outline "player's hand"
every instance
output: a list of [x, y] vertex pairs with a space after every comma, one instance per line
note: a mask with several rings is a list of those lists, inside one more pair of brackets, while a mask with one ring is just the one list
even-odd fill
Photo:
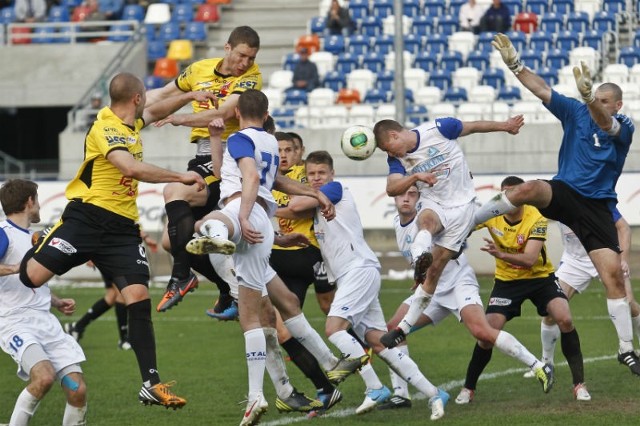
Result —
[[58, 302], [56, 307], [59, 311], [65, 315], [69, 316], [73, 314], [75, 311], [76, 304], [74, 299], [69, 299], [66, 298], [62, 299], [58, 299]]
[[210, 102], [214, 109], [218, 109], [218, 98], [213, 94], [215, 93], [204, 91], [195, 91], [191, 93], [194, 101], [199, 102]]
[[202, 176], [197, 173], [193, 171], [189, 171], [182, 174], [180, 182], [186, 185], [191, 185], [195, 184], [198, 192], [204, 190], [207, 186]]
[[514, 135], [518, 134], [520, 129], [524, 124], [524, 119], [523, 115], [518, 115], [508, 119], [506, 122], [507, 126], [507, 130], [506, 130], [509, 134]]
[[417, 178], [422, 182], [426, 183], [429, 187], [433, 187], [438, 181], [437, 177], [434, 173], [428, 172], [422, 172], [417, 174]]
[[221, 136], [224, 131], [225, 127], [224, 119], [220, 118], [215, 118], [208, 124], [208, 128], [210, 136], [218, 138]]
[[300, 247], [304, 248], [309, 246], [310, 242], [308, 238], [303, 234], [299, 233], [289, 233], [287, 234], [277, 234], [274, 240], [274, 244], [276, 244], [282, 247]]
[[483, 238], [485, 242], [485, 246], [481, 247], [481, 251], [484, 251], [497, 258], [500, 258], [500, 254], [502, 253], [496, 246], [493, 240], [487, 238]]
[[621, 263], [621, 267], [623, 274], [623, 275], [625, 278], [629, 278], [630, 276], [630, 268], [627, 262], [623, 260]]
[[319, 207], [322, 214], [324, 218], [328, 221], [334, 220], [336, 214], [335, 207], [325, 194], [320, 191], [317, 191], [317, 199], [319, 203]]
[[239, 219], [241, 230], [243, 240], [244, 239], [251, 244], [261, 243], [264, 239], [263, 234], [260, 232], [255, 230], [249, 221], [249, 220], [245, 218]]
[[590, 104], [596, 99], [592, 91], [593, 83], [591, 78], [591, 74], [590, 70], [585, 62], [581, 60], [581, 68], [577, 67], [573, 67], [573, 72], [576, 83], [577, 88], [581, 95], [581, 96], [585, 103]]
[[172, 114], [162, 119], [155, 121], [153, 124], [154, 127], [161, 127], [165, 125], [166, 124], [170, 124], [174, 126], [179, 126], [183, 124], [184, 122], [184, 114]]
[[508, 36], [498, 32], [494, 37], [493, 41], [491, 43], [493, 47], [499, 51], [502, 57], [503, 61], [512, 72], [517, 75], [524, 68], [519, 55]]

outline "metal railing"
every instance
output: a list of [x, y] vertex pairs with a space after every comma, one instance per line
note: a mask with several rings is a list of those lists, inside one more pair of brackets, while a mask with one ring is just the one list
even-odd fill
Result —
[[96, 21], [29, 23], [11, 23], [7, 25], [5, 38], [8, 45], [34, 43], [65, 43], [70, 44], [88, 42], [101, 39], [121, 42], [134, 37], [141, 24], [135, 20], [127, 20], [123, 21]]

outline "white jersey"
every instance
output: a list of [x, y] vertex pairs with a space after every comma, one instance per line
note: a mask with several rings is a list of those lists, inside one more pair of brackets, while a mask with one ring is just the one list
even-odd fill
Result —
[[559, 226], [561, 232], [563, 243], [564, 250], [563, 255], [564, 257], [566, 255], [576, 259], [582, 260], [586, 260], [590, 261], [588, 254], [580, 241], [573, 231], [567, 226], [561, 223], [562, 222], [557, 222]]
[[470, 171], [462, 150], [456, 140], [462, 129], [462, 122], [454, 118], [441, 118], [421, 125], [412, 130], [418, 137], [416, 148], [401, 158], [389, 157], [390, 174], [397, 173], [408, 175], [424, 172], [434, 173], [439, 180], [432, 188], [422, 182], [416, 182], [421, 194], [421, 198], [425, 198], [445, 207], [455, 207], [467, 204], [475, 199], [476, 195]]
[[221, 203], [227, 198], [234, 194], [242, 191], [242, 175], [237, 163], [240, 158], [249, 157], [254, 158], [258, 174], [260, 178], [260, 186], [257, 195], [265, 201], [267, 208], [267, 213], [271, 218], [275, 213], [277, 205], [271, 193], [278, 170], [279, 162], [278, 143], [274, 136], [259, 128], [246, 128], [231, 135], [227, 142], [227, 147], [224, 153], [221, 171], [220, 199]]
[[[21, 282], [18, 274], [13, 274], [0, 277], [0, 321], [4, 318], [14, 317], [18, 315], [27, 314], [33, 310], [49, 312], [51, 305], [51, 293], [47, 283], [38, 288], [32, 289], [25, 286]], [[0, 221], [0, 232], [4, 232], [8, 239], [8, 246], [4, 254], [0, 259], [0, 263], [7, 264], [16, 264], [20, 263], [26, 253], [32, 246], [32, 234], [29, 230], [21, 228], [8, 220]]]
[[402, 255], [410, 265], [412, 262], [412, 257], [410, 249], [411, 245], [413, 242], [418, 231], [417, 221], [414, 218], [409, 222], [403, 225], [400, 221], [400, 216], [396, 215], [393, 220], [393, 224], [394, 228], [398, 247]]
[[338, 182], [330, 182], [320, 189], [335, 204], [336, 214], [334, 219], [328, 222], [317, 208], [314, 220], [314, 232], [320, 247], [323, 259], [329, 275], [337, 281], [348, 272], [356, 268], [369, 267], [374, 267], [379, 270], [380, 266], [379, 260], [364, 240], [363, 229], [354, 199], [349, 190]]

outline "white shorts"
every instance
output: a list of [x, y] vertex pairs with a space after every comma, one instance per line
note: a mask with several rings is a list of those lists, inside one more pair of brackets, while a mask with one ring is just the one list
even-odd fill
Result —
[[568, 256], [562, 256], [559, 266], [555, 274], [558, 279], [564, 282], [574, 289], [579, 293], [581, 293], [587, 289], [593, 278], [598, 278], [598, 272], [589, 258], [583, 259], [578, 259]]
[[32, 345], [39, 345], [42, 349], [53, 366], [56, 373], [72, 365], [84, 362], [86, 358], [79, 344], [68, 334], [64, 332], [58, 319], [51, 312], [30, 311], [28, 316], [24, 314], [12, 316], [9, 322], [6, 318], [0, 319], [0, 344], [3, 350], [11, 356], [18, 365], [17, 376], [28, 382], [30, 372], [23, 369], [22, 359], [26, 348]]
[[437, 214], [444, 229], [443, 231], [433, 236], [433, 244], [440, 246], [455, 252], [458, 252], [470, 233], [474, 228], [474, 216], [475, 212], [478, 207], [474, 200], [465, 205], [454, 207], [444, 207], [426, 198], [422, 198], [418, 201], [421, 208], [418, 215], [425, 209], [431, 210]]
[[353, 329], [362, 340], [369, 330], [387, 331], [384, 315], [378, 298], [381, 284], [381, 278], [379, 270], [374, 267], [355, 268], [339, 278], [336, 285], [337, 289], [328, 316], [333, 316], [345, 319], [351, 323]]
[[240, 225], [238, 218], [241, 198], [236, 198], [223, 207], [220, 211], [233, 222], [234, 232], [230, 239], [236, 244], [236, 250], [233, 256], [237, 276], [239, 284], [251, 289], [263, 292], [269, 279], [269, 259], [274, 238], [274, 231], [272, 223], [268, 215], [261, 205], [255, 203], [250, 215], [249, 220], [254, 229], [260, 231], [263, 236], [263, 242], [256, 244], [248, 244], [242, 237]]
[[[473, 280], [466, 277], [452, 288], [444, 292], [436, 292], [423, 314], [430, 318], [435, 326], [450, 314], [455, 315], [459, 322], [461, 319], [460, 311], [466, 306], [475, 304], [483, 306], [481, 298], [479, 294], [479, 285], [474, 275]], [[411, 295], [402, 303], [410, 305], [415, 295]]]

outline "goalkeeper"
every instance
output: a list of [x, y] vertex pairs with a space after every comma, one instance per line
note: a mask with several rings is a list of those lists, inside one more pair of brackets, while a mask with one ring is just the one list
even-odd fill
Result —
[[565, 96], [551, 89], [544, 80], [523, 64], [518, 53], [507, 36], [498, 33], [491, 44], [500, 52], [504, 62], [522, 84], [543, 102], [544, 106], [560, 120], [564, 132], [558, 156], [558, 173], [550, 180], [534, 180], [515, 186], [489, 201], [476, 212], [475, 221], [477, 225], [493, 217], [507, 213], [524, 204], [534, 205], [546, 217], [563, 223], [572, 229], [588, 253], [600, 276], [606, 290], [607, 306], [619, 339], [618, 361], [629, 368], [633, 374], [640, 375], [640, 362], [633, 350], [633, 332], [629, 305], [626, 298], [618, 237], [612, 214], [617, 202], [615, 186], [620, 175], [632, 141], [634, 125], [628, 117], [618, 113], [623, 104], [621, 88], [614, 83], [602, 83], [594, 92], [590, 68], [583, 62], [573, 69], [576, 84], [583, 102]]

